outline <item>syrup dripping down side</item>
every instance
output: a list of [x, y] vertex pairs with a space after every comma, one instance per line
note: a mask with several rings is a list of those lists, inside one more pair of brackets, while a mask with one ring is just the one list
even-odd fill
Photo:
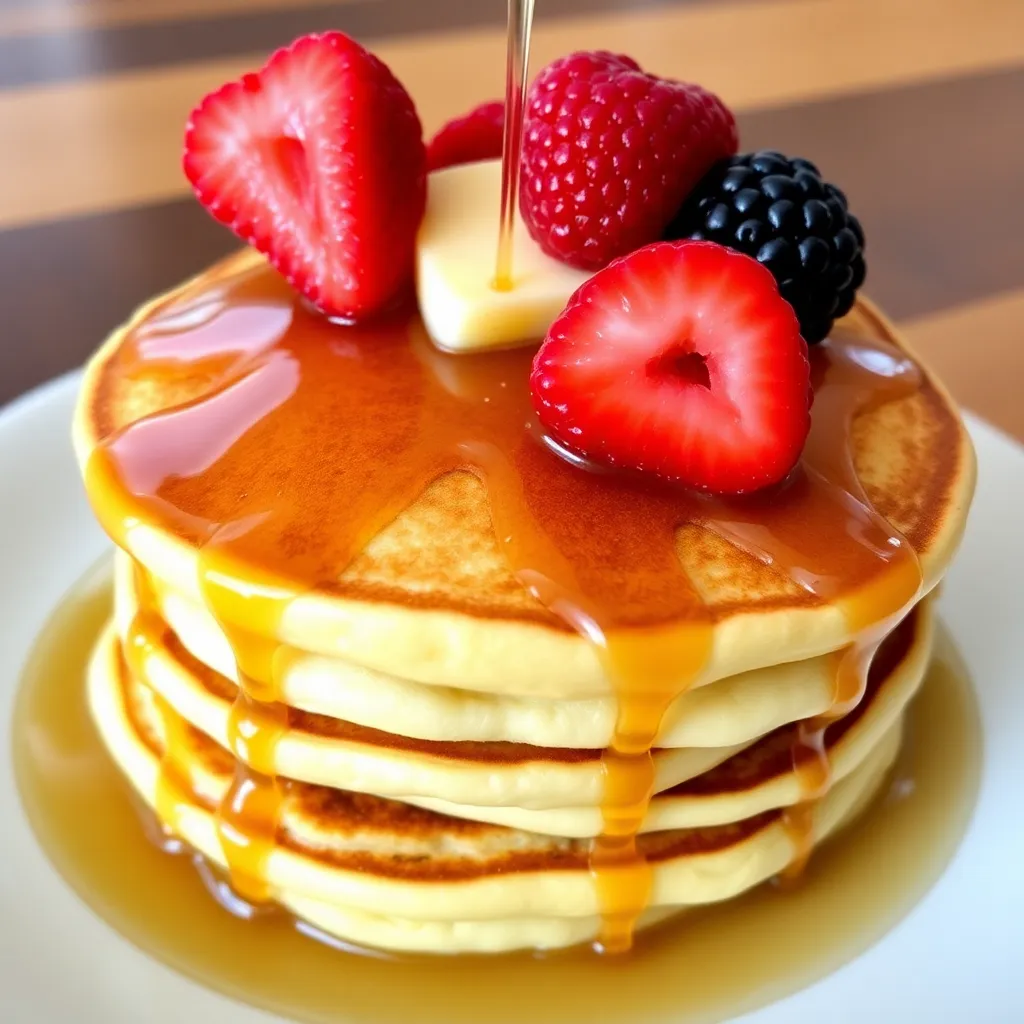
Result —
[[822, 438], [832, 433], [849, 438], [857, 414], [910, 395], [921, 385], [919, 368], [893, 350], [883, 353], [889, 359], [880, 363], [885, 373], [871, 377], [863, 372], [876, 354], [868, 350], [859, 350], [854, 342], [816, 380], [816, 395], [824, 390], [836, 396], [816, 413], [822, 428], [810, 438], [806, 457], [869, 513], [884, 571], [868, 584], [837, 599], [855, 641], [833, 656], [834, 682], [831, 708], [822, 715], [801, 724], [791, 755], [802, 789], [803, 800], [785, 814], [783, 820], [794, 846], [795, 856], [784, 875], [790, 882], [802, 875], [814, 845], [814, 807], [831, 786], [831, 768], [823, 736], [828, 726], [856, 708], [863, 698], [871, 665], [880, 647], [920, 597], [924, 577], [916, 554], [909, 542], [873, 509], [856, 474], [849, 441], [841, 451], [822, 444]]
[[[277, 747], [288, 726], [288, 710], [281, 700], [277, 635], [289, 599], [270, 583], [254, 580], [244, 592], [234, 589], [220, 562], [216, 534], [200, 553], [200, 589], [206, 604], [228, 640], [235, 659], [238, 690], [228, 717], [228, 743], [237, 761], [234, 779], [218, 808], [216, 818], [218, 835], [228, 868], [229, 884], [248, 903], [268, 903], [274, 896], [267, 882], [269, 861], [275, 848], [283, 798], [283, 784], [276, 774]], [[245, 628], [235, 625], [245, 621]]]
[[[258, 677], [239, 670], [239, 678], [244, 681], [231, 708], [228, 725], [230, 747], [237, 760], [236, 778], [216, 811], [216, 822], [231, 885], [239, 896], [255, 903], [267, 902], [272, 896], [265, 882], [267, 862], [274, 847], [282, 797], [281, 786], [274, 773], [276, 744], [288, 724], [285, 706], [269, 698], [268, 685], [257, 682], [259, 678], [274, 679], [257, 665], [264, 643], [254, 638], [243, 640], [236, 636], [231, 649], [242, 652], [248, 671], [257, 670]], [[163, 750], [157, 783], [156, 815], [171, 838], [177, 838], [181, 810], [195, 801], [199, 789], [192, 770], [193, 759], [184, 720], [152, 686], [147, 686], [161, 723]], [[157, 601], [144, 568], [133, 562], [134, 589], [139, 603], [125, 633], [122, 650], [135, 679], [148, 680], [146, 661], [165, 648], [162, 638], [164, 627], [157, 610]]]

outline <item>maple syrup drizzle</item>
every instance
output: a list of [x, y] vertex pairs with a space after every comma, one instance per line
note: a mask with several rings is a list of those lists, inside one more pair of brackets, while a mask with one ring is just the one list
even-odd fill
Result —
[[[881, 644], [917, 600], [923, 577], [914, 549], [881, 517], [874, 513], [853, 467], [850, 445], [839, 451], [822, 443], [827, 435], [849, 437], [854, 415], [908, 394], [920, 384], [920, 372], [908, 361], [889, 363], [893, 376], [883, 376], [870, 384], [849, 369], [830, 380], [828, 373], [816, 383], [816, 403], [825, 389], [832, 389], [837, 398], [823, 401], [815, 415], [822, 428], [809, 439], [805, 458], [814, 460], [849, 496], [870, 512], [882, 535], [872, 540], [887, 542], [892, 552], [880, 551], [887, 562], [887, 571], [850, 595], [832, 595], [841, 608], [855, 642], [834, 655], [834, 689], [830, 708], [823, 714], [800, 724], [793, 750], [793, 762], [802, 792], [802, 800], [784, 813], [783, 820], [796, 852], [784, 875], [790, 882], [802, 874], [814, 845], [814, 805], [829, 791], [832, 770], [823, 736], [829, 725], [858, 706], [864, 694], [871, 663]], [[853, 348], [847, 351], [848, 356], [872, 359], [870, 350]]]
[[620, 702], [614, 735], [604, 760], [603, 834], [593, 846], [592, 867], [605, 925], [599, 943], [606, 950], [628, 949], [635, 920], [647, 904], [652, 877], [634, 842], [654, 787], [653, 748], [667, 705], [700, 678], [712, 646], [713, 616], [682, 569], [676, 553], [676, 530], [690, 522], [722, 537], [799, 585], [811, 602], [837, 605], [857, 642], [836, 659], [835, 699], [830, 713], [805, 727], [795, 755], [806, 801], [788, 816], [797, 862], [812, 843], [813, 802], [828, 786], [828, 765], [818, 736], [827, 722], [858, 701], [873, 649], [918, 597], [922, 577], [913, 549], [871, 508], [854, 474], [848, 438], [854, 413], [914, 392], [921, 378], [912, 362], [884, 343], [839, 334], [811, 351], [815, 396], [812, 431], [801, 463], [784, 486], [741, 499], [719, 499], [571, 465], [548, 450], [531, 410], [527, 380], [533, 350], [450, 356], [432, 346], [415, 311], [397, 312], [379, 323], [350, 327], [331, 324], [305, 309], [272, 271], [229, 260], [157, 310], [122, 342], [126, 370], [192, 389], [194, 398], [116, 430], [97, 447], [86, 468], [87, 489], [101, 523], [123, 548], [134, 523], [152, 521], [200, 549], [200, 591], [234, 647], [241, 690], [232, 715], [232, 745], [243, 767], [219, 815], [231, 875], [249, 896], [263, 894], [281, 799], [273, 754], [285, 720], [279, 699], [279, 645], [289, 604], [305, 592], [331, 588], [358, 552], [437, 478], [454, 469], [474, 472], [487, 487], [495, 530], [512, 571], [543, 605], [595, 644]]
[[[236, 775], [217, 811], [217, 828], [232, 888], [242, 899], [262, 904], [272, 897], [266, 882], [267, 862], [275, 846], [283, 792], [275, 771], [275, 747], [288, 726], [287, 710], [273, 689], [276, 676], [273, 668], [278, 645], [229, 626], [232, 646], [238, 659], [239, 691], [228, 713], [228, 744], [236, 759]], [[187, 723], [149, 682], [145, 664], [150, 656], [168, 654], [157, 601], [147, 573], [137, 562], [133, 562], [134, 589], [138, 604], [121, 646], [132, 675], [147, 686], [161, 721], [164, 743], [156, 800], [157, 817], [175, 835], [181, 806], [196, 802], [198, 790], [194, 780], [185, 732]], [[216, 592], [216, 574], [206, 562], [204, 576], [211, 605], [219, 608], [226, 599]]]
[[223, 537], [231, 535], [231, 528], [216, 532], [202, 550], [200, 561], [200, 589], [207, 605], [227, 637], [235, 658], [238, 689], [228, 717], [228, 744], [237, 761], [234, 779], [217, 810], [217, 830], [233, 890], [247, 902], [268, 902], [273, 896], [267, 882], [269, 860], [275, 848], [284, 791], [276, 772], [276, 749], [288, 726], [288, 711], [281, 699], [280, 657], [283, 647], [276, 638], [291, 594], [273, 579], [250, 573], [248, 585], [242, 589], [232, 582], [243, 568], [233, 563]]
[[[154, 688], [148, 687], [160, 724], [163, 742], [163, 749], [155, 796], [156, 816], [165, 831], [159, 843], [171, 847], [180, 839], [179, 823], [182, 811], [194, 802], [198, 788], [193, 773], [194, 760], [187, 739], [187, 723]], [[134, 587], [139, 599], [138, 605], [128, 626], [121, 646], [122, 654], [133, 677], [142, 680], [148, 679], [147, 662], [160, 651], [163, 626], [155, 611], [155, 604], [145, 571], [137, 562], [133, 562]]]

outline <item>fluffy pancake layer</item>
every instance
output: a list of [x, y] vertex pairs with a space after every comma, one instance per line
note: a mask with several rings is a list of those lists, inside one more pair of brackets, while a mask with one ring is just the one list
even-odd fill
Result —
[[[347, 661], [290, 649], [281, 677], [281, 697], [291, 707], [420, 740], [506, 742], [546, 747], [604, 749], [611, 740], [617, 704], [612, 696], [574, 700], [497, 694], [421, 683], [372, 670]], [[659, 747], [729, 747], [741, 745], [784, 724], [822, 714], [830, 708], [834, 687], [834, 658], [823, 656], [751, 670], [681, 694], [666, 713], [657, 743]], [[157, 610], [188, 653], [221, 676], [237, 682], [237, 668], [229, 642], [209, 611], [146, 576]], [[138, 604], [130, 558], [119, 552], [117, 558], [118, 593], [123, 596], [120, 620], [124, 628]]]

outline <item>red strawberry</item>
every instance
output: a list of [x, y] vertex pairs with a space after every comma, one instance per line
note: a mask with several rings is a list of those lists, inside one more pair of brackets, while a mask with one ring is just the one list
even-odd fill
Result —
[[697, 86], [660, 78], [642, 71], [631, 58], [601, 51], [576, 53], [555, 61], [540, 72], [530, 88], [525, 114], [520, 207], [530, 234], [547, 254], [583, 269], [599, 269], [612, 259], [658, 239], [690, 190], [715, 162], [736, 152], [738, 138], [733, 116], [717, 97]]
[[531, 384], [534, 405], [545, 428], [562, 444], [595, 461], [643, 471], [705, 491], [738, 494], [774, 484], [784, 478], [797, 462], [809, 430], [810, 383], [807, 349], [792, 307], [781, 297], [772, 274], [751, 258], [711, 242], [658, 242], [619, 259], [584, 283], [552, 326], [534, 361]]
[[476, 107], [468, 113], [445, 124], [427, 145], [428, 170], [433, 171], [444, 167], [501, 157], [502, 153], [504, 118], [504, 103], [500, 101], [489, 101]]
[[212, 215], [264, 254], [294, 286], [327, 314], [348, 318], [366, 317], [388, 304], [411, 278], [415, 237], [425, 206], [425, 154], [420, 123], [410, 96], [383, 63], [342, 32], [305, 36], [273, 54], [263, 68], [208, 95], [190, 115], [185, 138], [184, 170], [199, 199]]

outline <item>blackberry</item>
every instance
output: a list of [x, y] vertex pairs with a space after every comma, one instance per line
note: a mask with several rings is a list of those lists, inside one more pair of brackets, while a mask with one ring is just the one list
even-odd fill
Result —
[[694, 188], [665, 232], [668, 239], [708, 239], [754, 257], [771, 271], [778, 282], [781, 295], [794, 307], [806, 342], [818, 343], [828, 335], [834, 320], [848, 312], [865, 277], [864, 236], [858, 219], [849, 213], [846, 196], [839, 188], [823, 180], [816, 166], [807, 160], [787, 157], [776, 151], [765, 150], [737, 155], [716, 164]]

